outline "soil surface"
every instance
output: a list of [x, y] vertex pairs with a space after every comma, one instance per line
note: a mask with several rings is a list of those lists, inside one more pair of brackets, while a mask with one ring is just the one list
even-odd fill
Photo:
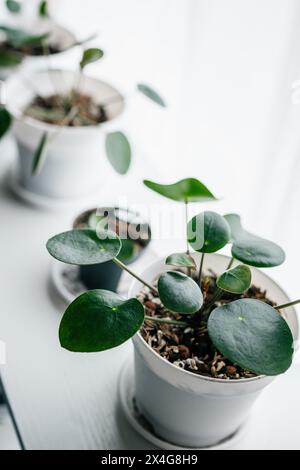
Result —
[[[53, 95], [46, 97], [37, 96], [34, 99], [24, 111], [24, 115], [50, 124], [59, 125], [63, 124], [70, 127], [89, 126], [93, 126], [104, 122], [108, 119], [104, 107], [94, 102], [93, 97], [73, 91], [70, 95]], [[66, 117], [75, 108], [77, 109], [71, 118], [65, 121]]]
[[[267, 297], [267, 293], [256, 286], [252, 285], [247, 292], [242, 295], [237, 295], [224, 292], [223, 298], [212, 305], [206, 314], [200, 312], [192, 316], [183, 315], [171, 313], [163, 307], [159, 298], [154, 296], [145, 286], [137, 297], [146, 306], [146, 315], [164, 318], [170, 318], [189, 322], [190, 326], [184, 328], [168, 324], [158, 323], [146, 320], [141, 329], [141, 333], [145, 341], [158, 353], [163, 357], [178, 367], [199, 375], [226, 380], [237, 380], [243, 378], [252, 378], [258, 376], [257, 375], [234, 364], [217, 351], [209, 337], [207, 329], [207, 322], [210, 312], [217, 307], [241, 298], [249, 298], [261, 300], [273, 306], [276, 305]], [[210, 301], [216, 288], [216, 274], [211, 272], [207, 275], [203, 276], [201, 284], [205, 304]]]

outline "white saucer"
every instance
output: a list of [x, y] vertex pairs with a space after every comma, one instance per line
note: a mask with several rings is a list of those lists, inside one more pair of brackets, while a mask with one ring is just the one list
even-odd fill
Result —
[[166, 441], [158, 436], [154, 433], [151, 426], [139, 412], [135, 403], [134, 392], [134, 368], [133, 361], [129, 361], [124, 368], [121, 369], [121, 373], [119, 379], [119, 397], [123, 411], [127, 419], [137, 433], [160, 449], [169, 450], [228, 450], [234, 446], [244, 435], [248, 428], [248, 421], [242, 425], [236, 433], [216, 445], [208, 447], [196, 448], [182, 447]]
[[99, 199], [99, 189], [95, 190], [87, 195], [82, 197], [75, 197], [71, 199], [64, 199], [52, 198], [35, 193], [28, 190], [21, 185], [18, 179], [17, 172], [14, 164], [8, 171], [6, 180], [9, 188], [16, 196], [28, 204], [42, 209], [53, 210], [63, 210], [68, 209], [88, 206], [89, 204], [94, 205]]

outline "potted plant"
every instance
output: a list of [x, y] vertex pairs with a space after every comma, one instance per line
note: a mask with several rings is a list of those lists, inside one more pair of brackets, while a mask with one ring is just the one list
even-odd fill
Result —
[[[124, 209], [116, 207], [101, 207], [85, 211], [76, 218], [73, 225], [73, 229], [84, 229], [89, 228], [96, 231], [100, 229], [107, 229], [112, 230], [117, 233], [122, 242], [122, 246], [117, 258], [127, 265], [131, 264], [143, 255], [151, 240], [151, 232], [149, 224], [143, 220], [139, 214], [128, 209]], [[122, 273], [122, 269], [110, 260], [104, 263], [79, 266], [79, 280], [89, 289], [103, 289], [115, 291], [117, 290]]]
[[[69, 200], [86, 195], [97, 188], [106, 175], [105, 165], [101, 167], [102, 146], [105, 150], [110, 163], [119, 174], [124, 174], [128, 171], [131, 160], [131, 150], [129, 142], [124, 133], [114, 128], [125, 107], [125, 98], [115, 88], [100, 80], [86, 76], [84, 72], [87, 66], [103, 57], [103, 51], [97, 47], [84, 50], [77, 71], [57, 70], [34, 71], [29, 81], [19, 74], [12, 76], [6, 83], [7, 104], [6, 108], [15, 119], [13, 129], [19, 149], [18, 170], [18, 177], [21, 187], [40, 196], [56, 200]], [[140, 83], [136, 86], [138, 91], [161, 107], [166, 105], [158, 94], [148, 86]]]
[[[26, 58], [38, 58], [63, 52], [79, 44], [73, 34], [65, 28], [55, 23], [51, 18], [49, 14], [48, 5], [47, 1], [43, 0], [38, 4], [37, 19], [33, 24], [21, 26], [9, 23], [7, 24], [0, 24], [0, 79], [6, 79], [11, 75]], [[22, 11], [22, 3], [12, 0], [5, 1], [5, 3], [10, 13], [14, 16], [19, 16]], [[19, 22], [22, 23], [21, 17]]]
[[[139, 276], [116, 259], [122, 244], [115, 232], [89, 229], [73, 230], [55, 236], [48, 241], [47, 249], [53, 257], [66, 263], [77, 264], [99, 263], [111, 260], [135, 277], [127, 300], [110, 291], [92, 290], [82, 294], [66, 309], [59, 326], [59, 337], [62, 348], [76, 352], [95, 352], [114, 348], [133, 336], [135, 350], [135, 367], [136, 399], [139, 410], [154, 428], [156, 434], [177, 445], [189, 447], [211, 446], [234, 434], [246, 419], [255, 400], [263, 388], [271, 382], [275, 376], [283, 373], [291, 366], [294, 350], [294, 342], [298, 336], [298, 321], [293, 307], [299, 300], [291, 302], [281, 288], [257, 268], [278, 266], [286, 259], [283, 250], [276, 244], [252, 234], [243, 228], [238, 214], [222, 216], [213, 211], [204, 211], [187, 222], [187, 239], [189, 246], [185, 252], [172, 254], [149, 267]], [[186, 203], [214, 198], [205, 186], [195, 179], [186, 179], [172, 185], [160, 185], [146, 180], [147, 186], [166, 197]], [[231, 244], [231, 259], [216, 253], [227, 244]]]

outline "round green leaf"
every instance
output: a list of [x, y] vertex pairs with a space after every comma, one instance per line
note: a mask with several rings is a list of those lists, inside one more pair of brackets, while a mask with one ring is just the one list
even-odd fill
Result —
[[251, 284], [251, 272], [249, 267], [245, 265], [240, 265], [225, 272], [217, 278], [217, 286], [223, 290], [229, 292], [237, 294], [241, 294], [248, 290]]
[[18, 13], [20, 12], [22, 8], [21, 3], [15, 0], [6, 0], [6, 6], [8, 10], [12, 13]]
[[165, 102], [157, 92], [147, 85], [139, 83], [137, 86], [138, 91], [139, 91], [148, 98], [157, 104], [163, 107], [166, 107], [166, 103]]
[[291, 365], [293, 353], [293, 339], [292, 334], [286, 322], [274, 308], [263, 302], [252, 299], [241, 299], [215, 309], [211, 314], [208, 321], [208, 333], [215, 347], [227, 358], [234, 363], [245, 369], [257, 374], [270, 375], [270, 376], [280, 374], [286, 371]]
[[0, 106], [0, 139], [4, 136], [9, 129], [12, 121], [10, 113], [4, 108], [1, 108]]
[[232, 246], [232, 256], [242, 262], [252, 266], [259, 267], [272, 267], [280, 265], [285, 261], [285, 254], [283, 250], [276, 244], [270, 241], [258, 238], [256, 239], [243, 239], [237, 242], [234, 242]]
[[83, 54], [82, 58], [80, 62], [80, 66], [81, 70], [86, 66], [97, 61], [103, 57], [104, 53], [101, 49], [97, 48], [89, 48], [84, 51]]
[[166, 264], [178, 267], [186, 267], [194, 269], [196, 269], [196, 264], [192, 256], [186, 253], [176, 253], [169, 255], [166, 259]]
[[193, 314], [200, 310], [203, 303], [203, 295], [197, 283], [189, 277], [182, 273], [174, 271], [164, 272], [159, 278], [158, 283], [158, 290], [161, 301], [166, 308], [172, 311], [184, 314]]
[[190, 220], [187, 227], [187, 235], [189, 243], [196, 252], [209, 253], [215, 252], [224, 247], [230, 241], [230, 227], [224, 218], [220, 215], [211, 211], [206, 211], [197, 215]]
[[230, 227], [231, 231], [231, 240], [234, 242], [239, 241], [243, 239], [260, 239], [256, 235], [252, 234], [243, 228], [242, 224], [241, 223], [241, 218], [238, 214], [232, 213], [233, 214], [228, 214], [224, 215], [224, 217], [228, 223]]
[[74, 352], [95, 352], [102, 351], [116, 347], [123, 343], [134, 335], [140, 328], [144, 320], [144, 306], [136, 299], [130, 299], [125, 301], [115, 293], [103, 290], [91, 290], [81, 295], [71, 303], [65, 312], [60, 324], [59, 333], [60, 344], [64, 348]]
[[112, 133], [107, 134], [106, 139], [106, 152], [108, 159], [115, 170], [120, 174], [126, 174], [130, 166], [131, 158], [131, 148], [128, 139], [121, 131], [117, 131]]
[[174, 183], [175, 184], [165, 185], [159, 184], [149, 180], [144, 180], [145, 186], [161, 195], [173, 200], [183, 202], [201, 202], [205, 201], [216, 200], [212, 193], [209, 191], [207, 187], [198, 180], [193, 178], [187, 178]]
[[47, 250], [53, 257], [65, 263], [77, 265], [89, 265], [101, 263], [108, 261], [114, 258], [118, 255], [121, 248], [121, 242], [119, 238], [114, 232], [108, 231], [103, 231], [101, 232], [90, 229], [76, 229], [56, 235], [47, 242]]

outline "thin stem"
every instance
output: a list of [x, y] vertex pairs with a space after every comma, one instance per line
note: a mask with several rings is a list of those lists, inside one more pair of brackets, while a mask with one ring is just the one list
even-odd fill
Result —
[[179, 326], [186, 327], [190, 325], [186, 322], [182, 321], [178, 321], [166, 318], [160, 318], [148, 316], [147, 315], [143, 318], [148, 321], [151, 321], [159, 323], [171, 324]]
[[199, 270], [199, 285], [201, 288], [201, 281], [203, 266], [204, 259], [205, 253], [202, 253], [201, 258]]
[[297, 299], [297, 300], [289, 302], [285, 304], [280, 305], [275, 307], [275, 309], [279, 310], [285, 308], [295, 305], [300, 303], [300, 299]]
[[122, 269], [126, 271], [140, 282], [150, 289], [151, 292], [156, 296], [158, 296], [158, 291], [152, 286], [148, 283], [142, 279], [129, 268], [128, 267], [128, 266], [123, 263], [118, 259], [117, 258], [113, 258], [112, 261], [116, 264]]
[[[188, 202], [186, 199], [185, 204], [185, 231], [188, 223]], [[188, 254], [190, 253], [188, 239], [186, 235], [186, 253]]]
[[204, 305], [203, 309], [203, 313], [207, 313], [205, 312], [217, 301], [222, 297], [224, 291], [218, 287], [215, 292], [212, 298], [208, 303]]
[[233, 257], [232, 257], [226, 269], [227, 270], [229, 270], [232, 266], [235, 260]]

